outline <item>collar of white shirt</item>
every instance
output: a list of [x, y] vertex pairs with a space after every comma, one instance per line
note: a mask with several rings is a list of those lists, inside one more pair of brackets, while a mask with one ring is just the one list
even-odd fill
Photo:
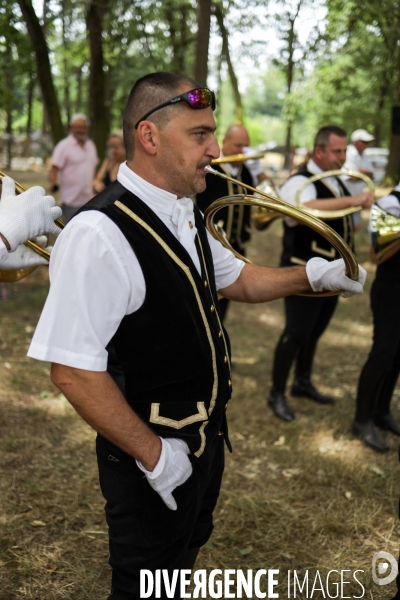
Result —
[[163, 221], [168, 220], [173, 224], [176, 236], [183, 246], [189, 251], [194, 243], [197, 230], [195, 226], [193, 203], [191, 199], [186, 197], [178, 199], [176, 195], [157, 187], [146, 181], [127, 166], [126, 161], [120, 165], [119, 170], [117, 175], [117, 179], [124, 187], [137, 196], [154, 212], [158, 215], [164, 215]]
[[[330, 186], [339, 196], [343, 196], [340, 186], [336, 177], [328, 177], [323, 181], [328, 187]], [[314, 174], [318, 174], [324, 171], [311, 159], [307, 162], [307, 170]]]

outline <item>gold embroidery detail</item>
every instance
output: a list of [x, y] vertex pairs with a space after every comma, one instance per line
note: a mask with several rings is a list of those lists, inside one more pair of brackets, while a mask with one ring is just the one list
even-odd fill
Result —
[[205, 407], [204, 402], [198, 402], [197, 405], [198, 413], [190, 416], [178, 421], [170, 418], [161, 416], [159, 413], [160, 407], [160, 403], [152, 403], [151, 406], [150, 422], [174, 428], [179, 429], [199, 421], [205, 421], [208, 417], [207, 411]]
[[328, 258], [334, 259], [336, 255], [336, 251], [335, 248], [331, 247], [329, 251], [318, 246], [316, 241], [314, 240], [311, 245], [311, 249], [312, 251], [320, 254]]
[[201, 440], [201, 444], [199, 450], [198, 450], [193, 454], [197, 457], [200, 457], [204, 450], [206, 443], [206, 437], [204, 431], [205, 428], [208, 423], [208, 421], [204, 421], [199, 430], [199, 432]]
[[290, 259], [290, 263], [291, 262], [295, 264], [304, 266], [306, 265], [306, 261], [304, 261], [304, 260], [294, 256], [293, 255]]
[[[223, 329], [221, 321], [219, 316], [218, 311], [215, 312], [216, 316], [218, 320], [220, 331], [218, 335], [219, 337], [223, 336], [224, 345], [227, 358], [228, 356], [228, 362], [230, 371], [231, 373], [231, 364], [229, 358], [229, 354], [224, 333], [223, 334]], [[199, 244], [199, 246], [201, 251], [204, 268], [208, 282], [209, 283], [209, 278], [205, 260], [202, 246], [200, 238], [197, 233]], [[215, 401], [212, 407], [210, 404], [209, 413], [210, 415], [215, 405]], [[211, 288], [210, 283], [209, 285], [210, 289], [210, 294], [211, 292]]]
[[[179, 258], [157, 233], [144, 221], [137, 215], [122, 203], [118, 199], [114, 204], [121, 210], [151, 234], [172, 259], [183, 271], [188, 278], [192, 286], [204, 324], [212, 355], [212, 364], [214, 379], [210, 403], [210, 407], [208, 412], [210, 415], [215, 405], [218, 388], [218, 378], [216, 360], [216, 355], [210, 327], [194, 280], [189, 268]], [[195, 455], [200, 456], [204, 450], [206, 442], [204, 434], [204, 429], [205, 425], [200, 427], [200, 437], [204, 436], [204, 444], [202, 439], [202, 445]], [[204, 263], [204, 255], [203, 260]]]

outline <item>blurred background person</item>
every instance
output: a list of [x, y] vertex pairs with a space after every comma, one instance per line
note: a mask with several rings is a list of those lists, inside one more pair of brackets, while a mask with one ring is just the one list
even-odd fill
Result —
[[106, 187], [116, 180], [119, 167], [121, 163], [125, 162], [126, 156], [122, 130], [111, 133], [108, 139], [109, 156], [105, 158], [93, 182], [93, 189], [96, 193], [100, 193]]
[[[241, 254], [245, 255], [245, 249], [250, 240], [251, 225], [250, 220], [250, 206], [238, 205], [233, 205], [222, 209], [216, 214], [216, 222], [223, 228], [232, 247]], [[196, 203], [200, 210], [204, 213], [208, 206], [221, 197], [244, 193], [242, 187], [211, 174], [206, 174], [206, 191], [196, 195]], [[223, 139], [221, 149], [221, 157], [242, 154], [250, 143], [248, 132], [243, 125], [236, 124], [229, 127]], [[254, 185], [253, 175], [247, 166], [247, 162], [234, 162], [232, 163], [220, 163], [212, 166], [217, 170], [250, 186]], [[221, 318], [225, 319], [229, 303], [229, 299], [221, 298], [219, 302]]]
[[[358, 129], [351, 134], [351, 143], [347, 148], [344, 169], [356, 171], [366, 175], [373, 180], [373, 167], [364, 154], [365, 149], [369, 146], [370, 142], [374, 140], [373, 136], [363, 129]], [[352, 177], [344, 176], [343, 180], [348, 190], [354, 196], [364, 191], [366, 185], [363, 180]], [[361, 225], [361, 212], [353, 213], [353, 224], [357, 230]]]
[[[375, 427], [375, 425], [400, 437], [400, 425], [393, 417], [390, 411], [390, 404], [400, 371], [400, 242], [391, 249], [378, 261], [372, 249], [372, 258], [378, 265], [370, 296], [374, 327], [372, 348], [360, 376], [357, 395], [355, 420], [353, 424], [353, 433], [367, 446], [378, 452], [387, 452], [390, 448]], [[390, 194], [378, 200], [377, 204], [387, 212], [400, 219], [400, 183]]]
[[97, 165], [99, 161], [95, 145], [88, 137], [89, 123], [88, 119], [83, 113], [77, 113], [72, 116], [69, 126], [70, 134], [55, 146], [51, 160], [51, 167], [48, 178], [50, 183], [49, 189], [50, 193], [57, 191], [56, 181], [59, 174], [60, 204], [66, 224], [72, 217], [93, 195], [92, 183]]
[[[296, 361], [295, 376], [291, 390], [292, 396], [308, 398], [321, 404], [332, 404], [334, 399], [319, 392], [311, 381], [313, 362], [319, 339], [326, 329], [334, 313], [338, 300], [338, 296], [322, 297], [316, 298], [292, 295], [284, 298], [285, 308], [285, 326], [275, 350], [272, 377], [272, 386], [268, 399], [268, 404], [276, 416], [286, 421], [293, 421], [296, 417], [288, 404], [285, 394], [286, 386], [292, 364]], [[283, 184], [279, 191], [282, 199], [294, 205], [297, 191], [311, 176], [327, 171], [341, 169], [346, 159], [347, 138], [344, 130], [335, 126], [328, 126], [320, 129], [315, 136], [312, 158]], [[332, 261], [340, 257], [337, 250], [324, 238], [310, 228], [297, 224], [293, 219], [287, 219], [284, 224], [283, 252], [281, 258], [280, 266], [304, 265], [314, 256]], [[344, 209], [357, 204], [368, 208], [376, 197], [368, 191], [353, 197], [339, 178], [331, 176], [304, 187], [299, 199], [305, 207], [329, 211]], [[353, 225], [351, 214], [342, 217], [329, 220], [329, 225], [353, 248]]]

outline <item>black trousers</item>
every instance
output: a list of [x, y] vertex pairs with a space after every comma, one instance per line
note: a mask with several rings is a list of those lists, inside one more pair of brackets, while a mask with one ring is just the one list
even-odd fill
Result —
[[273, 369], [273, 388], [284, 393], [291, 366], [296, 358], [296, 378], [308, 381], [311, 375], [313, 361], [318, 340], [328, 326], [336, 307], [338, 300], [338, 296], [315, 298], [299, 296], [290, 296], [285, 299], [285, 308], [286, 324], [275, 351]]
[[[207, 542], [213, 530], [212, 514], [218, 498], [224, 466], [224, 441], [222, 436], [217, 436], [213, 443], [214, 458], [209, 474], [204, 474], [198, 466], [196, 461], [192, 461], [194, 471], [187, 481], [172, 492], [179, 508], [175, 511], [168, 509], [159, 495], [153, 490], [136, 464], [135, 460], [98, 435], [96, 446], [101, 489], [106, 501], [105, 509], [109, 532], [110, 564], [113, 570], [112, 577], [113, 592], [109, 600], [135, 600], [140, 598], [140, 570], [145, 569], [154, 572], [158, 569], [167, 569], [171, 582], [173, 570], [184, 568], [186, 558], [191, 549], [199, 548]], [[176, 598], [180, 597], [178, 584], [176, 591]], [[161, 598], [166, 598], [164, 589]]]
[[390, 413], [390, 404], [393, 393], [400, 371], [400, 281], [396, 278], [390, 279], [376, 278], [371, 289], [371, 307], [373, 315], [374, 330], [372, 347], [366, 363], [361, 372], [358, 387], [357, 399], [356, 420], [360, 422], [366, 422], [373, 419], [376, 412], [382, 415]]

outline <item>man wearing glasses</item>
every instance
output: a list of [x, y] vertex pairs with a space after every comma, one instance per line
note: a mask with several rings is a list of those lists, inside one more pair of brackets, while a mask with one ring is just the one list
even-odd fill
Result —
[[[224, 439], [229, 446], [225, 413], [231, 390], [229, 341], [218, 314], [217, 290], [235, 301], [264, 302], [281, 296], [328, 287], [361, 293], [363, 284], [346, 278], [343, 264], [279, 269], [245, 265], [206, 232], [201, 214], [188, 197], [205, 189], [205, 166], [220, 154], [214, 134], [214, 94], [187, 77], [166, 73], [155, 73], [139, 79], [131, 91], [124, 114], [124, 136], [128, 161], [120, 166], [117, 181], [89, 202], [60, 235], [50, 265], [51, 289], [28, 354], [34, 358], [52, 361], [52, 380], [62, 391], [80, 415], [97, 431], [97, 453], [101, 487], [106, 503], [110, 542], [110, 563], [113, 569], [111, 600], [129, 600], [141, 597], [140, 570], [167, 569], [170, 581], [174, 569], [193, 568], [199, 548], [206, 543], [212, 531], [212, 513], [218, 497], [223, 468]], [[160, 597], [167, 598], [163, 583]]]

